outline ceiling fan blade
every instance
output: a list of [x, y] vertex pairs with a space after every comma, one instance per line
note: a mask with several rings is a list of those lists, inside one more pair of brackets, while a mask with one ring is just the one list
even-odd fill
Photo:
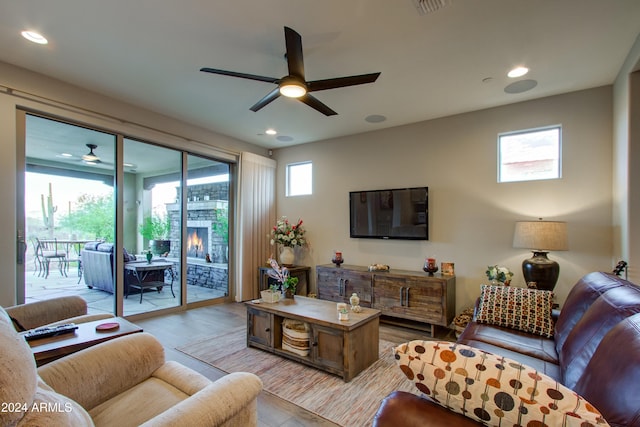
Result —
[[276, 78], [269, 77], [250, 74], [236, 72], [216, 69], [210, 68], [200, 68], [200, 71], [210, 73], [229, 76], [247, 79], [265, 82], [271, 83], [278, 84], [280, 79]]
[[371, 83], [375, 82], [381, 73], [379, 71], [378, 73], [374, 73], [328, 79], [307, 82], [307, 88], [309, 92], [338, 88], [356, 85]]
[[305, 78], [302, 43], [302, 39], [299, 33], [292, 29], [286, 26], [284, 27], [286, 46], [286, 59], [287, 59], [289, 75], [297, 77], [304, 82]]
[[326, 116], [331, 116], [339, 114], [334, 111], [316, 98], [311, 95], [307, 94], [297, 99], [309, 106], [322, 113]]
[[270, 92], [264, 97], [250, 108], [250, 110], [256, 112], [270, 103], [280, 96], [279, 86], [275, 88], [275, 89]]

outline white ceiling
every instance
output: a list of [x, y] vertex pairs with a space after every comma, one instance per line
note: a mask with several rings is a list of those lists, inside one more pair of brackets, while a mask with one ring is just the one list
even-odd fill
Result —
[[[577, 90], [611, 84], [640, 31], [640, 0], [450, 0], [445, 8], [420, 16], [412, 0], [278, 0], [243, 2], [235, 0], [80, 0], [0, 0], [0, 61], [33, 70], [211, 130], [266, 147], [273, 148], [364, 132]], [[248, 109], [275, 87], [271, 84], [199, 72], [201, 66], [281, 78], [287, 74], [284, 52], [284, 25], [302, 34], [307, 81], [374, 72], [382, 72], [376, 83], [313, 93], [340, 115], [328, 118], [300, 102], [282, 97], [255, 113]], [[506, 77], [507, 70], [519, 64], [531, 68], [529, 75], [515, 80], [532, 79], [539, 83], [533, 89], [517, 94], [505, 94], [504, 87], [515, 81]], [[42, 32], [51, 42], [45, 46], [31, 44], [19, 35], [24, 28]], [[373, 114], [387, 117], [383, 123], [369, 123], [364, 119]], [[280, 132], [275, 137], [262, 134], [269, 126]]]

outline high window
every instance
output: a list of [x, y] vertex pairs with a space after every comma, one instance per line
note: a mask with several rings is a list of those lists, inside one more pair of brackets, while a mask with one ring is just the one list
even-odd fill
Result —
[[535, 180], [556, 179], [561, 177], [561, 125], [548, 127], [498, 134], [498, 182], [530, 181]]
[[286, 196], [295, 196], [308, 195], [312, 194], [312, 162], [304, 162], [288, 164], [286, 168]]

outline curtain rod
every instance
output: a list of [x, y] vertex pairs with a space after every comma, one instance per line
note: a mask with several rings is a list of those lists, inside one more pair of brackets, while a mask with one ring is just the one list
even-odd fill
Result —
[[209, 148], [213, 148], [226, 154], [235, 156], [239, 156], [241, 152], [231, 150], [224, 148], [212, 146], [202, 141], [189, 138], [174, 133], [159, 129], [153, 127], [114, 116], [64, 102], [1, 84], [0, 87], [4, 93], [10, 96], [35, 102], [44, 105], [72, 112], [99, 119], [106, 119], [116, 123], [135, 126], [143, 129], [153, 131], [168, 136], [186, 141], [204, 145]]

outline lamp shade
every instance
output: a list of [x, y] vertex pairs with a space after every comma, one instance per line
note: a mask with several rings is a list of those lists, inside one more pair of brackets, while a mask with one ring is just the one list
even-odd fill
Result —
[[568, 242], [566, 222], [552, 221], [521, 221], [516, 223], [515, 231], [513, 241], [513, 248], [519, 248], [534, 249], [541, 251], [563, 251], [568, 250]]

